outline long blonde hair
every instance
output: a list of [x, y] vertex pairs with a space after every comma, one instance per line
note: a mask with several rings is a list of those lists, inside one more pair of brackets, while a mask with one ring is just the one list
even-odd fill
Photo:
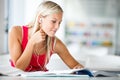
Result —
[[38, 22], [38, 17], [40, 16], [44, 17], [55, 13], [63, 12], [62, 8], [56, 3], [51, 1], [44, 1], [37, 7], [36, 14], [35, 13], [34, 17], [30, 23], [29, 26], [34, 27], [33, 33], [34, 33], [40, 29], [40, 26]]
[[[63, 11], [61, 7], [56, 3], [51, 1], [43, 1], [38, 7], [36, 11], [35, 17], [33, 19], [28, 25], [28, 26], [33, 27], [33, 31], [32, 34], [33, 34], [40, 29], [40, 23], [38, 23], [38, 17], [41, 16], [45, 17], [46, 16], [56, 13], [62, 12], [63, 14]], [[50, 57], [50, 47], [52, 47], [51, 43], [52, 45], [52, 41], [50, 37], [48, 35], [47, 40], [47, 45], [46, 43], [47, 47], [47, 59], [51, 58]]]

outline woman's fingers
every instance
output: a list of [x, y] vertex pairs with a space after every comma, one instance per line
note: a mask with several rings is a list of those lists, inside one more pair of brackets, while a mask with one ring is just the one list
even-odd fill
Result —
[[77, 65], [72, 69], [82, 69], [83, 67], [83, 66], [79, 64]]

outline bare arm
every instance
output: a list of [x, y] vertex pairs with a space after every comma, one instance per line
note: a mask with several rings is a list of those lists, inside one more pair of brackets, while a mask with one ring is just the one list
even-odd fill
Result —
[[9, 38], [8, 36], [9, 40], [8, 38], [9, 51], [11, 58], [15, 66], [16, 67], [22, 70], [25, 70], [28, 65], [29, 65], [31, 58], [31, 57], [33, 50], [33, 45], [31, 41], [27, 42], [29, 43], [27, 44], [25, 49], [23, 53], [22, 51], [21, 44], [21, 39], [20, 41], [21, 35], [20, 31], [21, 33], [20, 28], [22, 27], [17, 28], [19, 27], [13, 27], [9, 32]]
[[61, 58], [65, 63], [66, 64], [67, 64], [69, 68], [73, 69], [74, 68], [82, 68], [84, 67], [73, 58], [64, 44], [58, 39], [57, 38], [55, 48], [54, 49], [55, 51]]

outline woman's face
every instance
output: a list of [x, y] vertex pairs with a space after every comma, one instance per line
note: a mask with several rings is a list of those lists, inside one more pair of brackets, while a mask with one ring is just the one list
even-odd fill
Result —
[[59, 29], [60, 24], [62, 20], [62, 13], [60, 13], [62, 12], [58, 13], [46, 16], [47, 17], [42, 18], [41, 23], [41, 27], [44, 32], [49, 36], [53, 37], [58, 29]]

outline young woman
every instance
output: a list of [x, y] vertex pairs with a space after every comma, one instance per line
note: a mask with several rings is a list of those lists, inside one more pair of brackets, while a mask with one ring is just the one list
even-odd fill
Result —
[[61, 40], [56, 37], [55, 34], [56, 32], [59, 28], [60, 24], [62, 20], [63, 12], [62, 8], [57, 4], [51, 1], [44, 1], [38, 6], [37, 11], [35, 15], [35, 17], [28, 25], [20, 26], [15, 26], [10, 29], [9, 34], [9, 41], [8, 39], [9, 45], [9, 51], [11, 58], [11, 60], [10, 61], [12, 66], [20, 69], [26, 71], [47, 71], [46, 66], [47, 62], [48, 63], [51, 56], [51, 55], [55, 53], [59, 55], [60, 57], [65, 63], [68, 67], [72, 69], [73, 68], [83, 68], [83, 66], [76, 61], [70, 54], [68, 50], [65, 45], [61, 42]]

